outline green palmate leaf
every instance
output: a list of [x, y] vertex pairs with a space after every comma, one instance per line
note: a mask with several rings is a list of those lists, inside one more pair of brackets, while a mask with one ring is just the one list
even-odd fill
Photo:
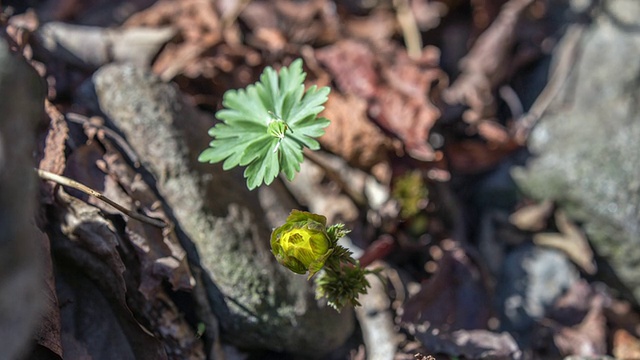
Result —
[[245, 89], [227, 91], [223, 97], [223, 109], [216, 113], [216, 117], [221, 121], [208, 131], [213, 139], [206, 150], [200, 154], [198, 161], [213, 163], [223, 161], [223, 169], [228, 170], [237, 166], [246, 166], [244, 174], [249, 189], [253, 189], [264, 183], [269, 185], [281, 171], [290, 181], [300, 169], [300, 164], [303, 159], [303, 146], [316, 151], [321, 145], [314, 139], [324, 134], [324, 130], [330, 123], [328, 119], [316, 117], [323, 110], [330, 91], [328, 87], [318, 88], [314, 85], [305, 92], [304, 81], [306, 74], [302, 69], [302, 61], [298, 58], [288, 67], [283, 67], [278, 74], [273, 68], [267, 66], [257, 83], [250, 85]]

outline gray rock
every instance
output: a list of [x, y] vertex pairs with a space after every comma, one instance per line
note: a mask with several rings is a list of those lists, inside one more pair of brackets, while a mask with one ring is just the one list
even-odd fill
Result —
[[[340, 346], [350, 335], [354, 328], [353, 312], [349, 311], [337, 312], [316, 302], [309, 282], [302, 276], [295, 275], [276, 263], [268, 248], [269, 229], [256, 192], [249, 192], [239, 171], [224, 172], [221, 167], [197, 162], [197, 157], [210, 141], [207, 131], [213, 124], [212, 117], [206, 117], [182, 100], [179, 91], [174, 87], [161, 81], [151, 73], [130, 65], [109, 65], [100, 69], [93, 77], [94, 90], [101, 110], [125, 136], [139, 157], [142, 165], [153, 177], [158, 191], [175, 217], [178, 231], [183, 231], [183, 243], [193, 264], [203, 267], [209, 300], [220, 323], [225, 338], [236, 345], [248, 348], [262, 348], [290, 352], [308, 357], [321, 357]], [[195, 249], [190, 247], [188, 242], [195, 243]]]
[[6, 42], [0, 36], [0, 294], [0, 359], [15, 359], [30, 341], [34, 327], [38, 324], [43, 306], [43, 292], [44, 286], [42, 268], [43, 259], [40, 246], [42, 238], [35, 227], [33, 220], [37, 195], [37, 183], [33, 169], [35, 161], [33, 157], [37, 127], [42, 119], [44, 107], [44, 86], [35, 70], [19, 55], [11, 53]]
[[527, 345], [532, 327], [536, 321], [543, 318], [548, 310], [553, 304], [578, 278], [577, 270], [560, 251], [525, 244], [509, 254], [504, 263], [500, 280], [497, 287], [498, 301], [502, 316], [501, 323], [504, 330], [510, 332], [521, 345]]
[[629, 21], [640, 19], [640, 7], [636, 1], [617, 0], [604, 2], [607, 11], [601, 11], [580, 41], [581, 51], [564, 86], [532, 132], [529, 145], [535, 156], [525, 167], [514, 171], [514, 177], [524, 192], [537, 199], [552, 199], [565, 209], [570, 217], [584, 224], [584, 228], [596, 252], [606, 260], [636, 301], [640, 302], [640, 174], [640, 64], [640, 31], [629, 31]]

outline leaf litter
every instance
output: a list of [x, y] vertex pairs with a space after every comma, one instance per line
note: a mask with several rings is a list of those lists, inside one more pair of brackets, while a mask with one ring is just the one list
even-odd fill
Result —
[[[409, 0], [417, 28], [427, 44], [417, 56], [410, 56], [402, 40], [406, 34], [396, 2], [300, 1], [179, 1], [163, 0], [155, 2], [116, 1], [114, 7], [130, 5], [126, 20], [105, 13], [98, 22], [116, 24], [115, 30], [87, 23], [100, 2], [48, 2], [35, 8], [35, 14], [54, 28], [54, 40], [74, 40], [76, 45], [63, 48], [82, 62], [55, 55], [58, 50], [44, 47], [54, 57], [38, 56], [34, 62], [49, 84], [50, 103], [45, 104], [50, 126], [42, 133], [39, 168], [75, 179], [144, 214], [171, 223], [171, 218], [125, 140], [93, 123], [78, 124], [70, 119], [89, 110], [70, 107], [69, 98], [90, 74], [86, 65], [96, 67], [120, 57], [87, 58], [87, 49], [95, 46], [91, 34], [120, 48], [126, 59], [144, 45], [148, 51], [135, 60], [150, 68], [164, 80], [174, 82], [194, 103], [211, 112], [219, 108], [224, 91], [253, 83], [264, 67], [284, 65], [301, 56], [309, 73], [307, 85], [331, 86], [332, 92], [323, 115], [333, 121], [320, 141], [324, 151], [343, 160], [303, 167], [300, 177], [314, 183], [311, 191], [294, 179], [290, 191], [302, 205], [333, 210], [335, 219], [346, 218], [354, 230], [354, 244], [365, 251], [367, 263], [382, 263], [398, 275], [374, 295], [382, 297], [380, 311], [393, 315], [383, 329], [396, 335], [391, 343], [396, 359], [421, 357], [517, 359], [527, 356], [597, 355], [611, 353], [622, 359], [638, 357], [640, 317], [625, 301], [612, 297], [607, 289], [583, 280], [573, 285], [531, 329], [536, 339], [530, 345], [518, 344], [509, 334], [499, 331], [492, 302], [495, 280], [473, 246], [466, 235], [451, 241], [451, 235], [467, 232], [459, 211], [465, 207], [452, 200], [446, 182], [491, 171], [521, 148], [512, 128], [520, 106], [505, 87], [544, 55], [542, 41], [553, 34], [537, 21], [552, 15], [547, 2], [532, 0], [487, 0], [464, 3], [448, 0]], [[49, 309], [38, 335], [40, 344], [59, 356], [88, 356], [92, 347], [109, 345], [124, 357], [205, 359], [205, 347], [186, 317], [194, 315], [176, 299], [195, 287], [186, 253], [174, 233], [129, 219], [102, 202], [49, 183], [41, 183], [43, 243], [51, 242], [52, 263], [48, 271]], [[561, 249], [588, 274], [595, 272], [593, 255], [578, 227], [556, 212], [555, 224], [560, 233], [551, 234], [550, 210], [546, 204], [533, 219], [518, 220], [519, 231], [533, 234], [531, 241]], [[390, 196], [392, 180], [414, 169], [426, 179], [430, 200], [416, 217], [399, 220], [399, 201]], [[18, 14], [2, 25], [28, 60], [37, 42], [24, 41], [32, 31], [43, 39], [46, 27], [32, 21], [29, 29], [22, 27]], [[114, 337], [86, 338], [89, 324], [72, 325], [72, 319], [102, 320]], [[366, 339], [351, 348], [352, 358], [362, 358], [367, 351]], [[126, 37], [140, 28], [153, 29], [157, 36]], [[90, 302], [106, 304], [109, 311], [93, 312]], [[367, 316], [359, 315], [362, 328], [375, 330]], [[52, 21], [64, 21], [71, 27], [57, 27]], [[428, 176], [435, 168], [446, 176]], [[461, 45], [453, 40], [466, 33]], [[376, 196], [382, 200], [373, 207]]]

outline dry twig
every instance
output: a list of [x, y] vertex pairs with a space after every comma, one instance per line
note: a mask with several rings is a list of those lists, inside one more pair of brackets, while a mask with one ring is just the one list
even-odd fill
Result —
[[164, 221], [147, 216], [128, 209], [103, 195], [99, 192], [69, 178], [40, 169], [36, 169], [39, 177], [44, 180], [52, 181], [58, 184], [72, 188], [105, 202], [131, 218], [160, 228], [164, 228], [168, 225]]

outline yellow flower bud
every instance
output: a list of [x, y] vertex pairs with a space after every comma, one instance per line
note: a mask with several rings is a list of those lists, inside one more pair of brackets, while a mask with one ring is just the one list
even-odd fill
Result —
[[334, 251], [331, 248], [331, 242], [327, 234], [326, 227], [326, 218], [323, 216], [302, 211], [297, 210], [293, 210], [287, 219], [286, 223], [273, 231], [271, 235], [271, 246], [272, 252], [280, 264], [299, 274], [304, 274], [309, 270], [309, 278], [321, 269], [329, 255]]

